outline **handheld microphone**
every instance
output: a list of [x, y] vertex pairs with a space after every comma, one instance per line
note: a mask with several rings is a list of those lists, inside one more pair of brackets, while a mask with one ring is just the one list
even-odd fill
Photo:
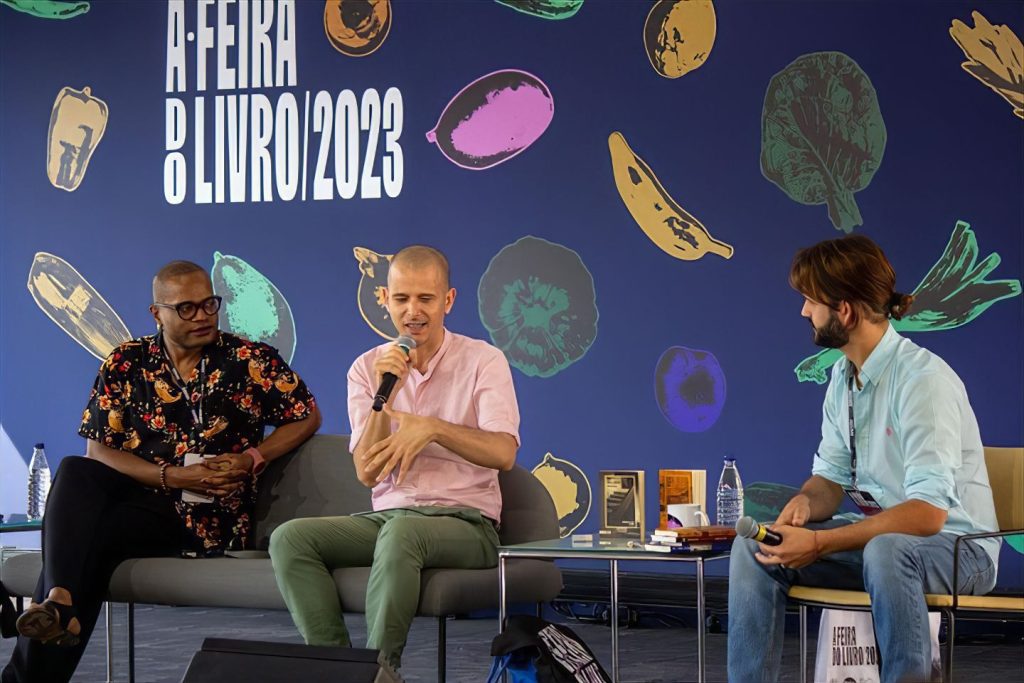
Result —
[[[386, 371], [383, 375], [380, 385], [376, 393], [372, 407], [373, 411], [380, 412], [390, 397], [398, 378], [395, 374]], [[395, 344], [403, 351], [407, 360], [411, 350], [416, 348], [417, 342], [409, 336], [403, 335], [395, 339]]]
[[780, 545], [783, 540], [782, 535], [759, 523], [749, 516], [743, 516], [737, 522], [735, 528], [737, 535], [757, 541], [766, 545], [775, 546]]

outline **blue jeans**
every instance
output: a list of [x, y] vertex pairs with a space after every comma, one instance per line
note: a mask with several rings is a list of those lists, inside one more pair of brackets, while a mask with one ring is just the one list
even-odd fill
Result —
[[[728, 670], [730, 683], [778, 680], [784, 634], [784, 616], [787, 592], [792, 584], [862, 591], [870, 593], [875, 632], [881, 658], [881, 678], [884, 683], [931, 680], [931, 645], [925, 593], [951, 594], [955, 534], [942, 533], [926, 537], [901, 534], [883, 534], [872, 539], [862, 551], [845, 551], [832, 554], [798, 570], [762, 565], [755, 559], [756, 542], [737, 537], [732, 548], [729, 579]], [[995, 587], [995, 568], [986, 552], [970, 540], [961, 544], [959, 587], [960, 594], [983, 594]], [[806, 525], [813, 529], [832, 528], [851, 523], [847, 520], [837, 519]]]

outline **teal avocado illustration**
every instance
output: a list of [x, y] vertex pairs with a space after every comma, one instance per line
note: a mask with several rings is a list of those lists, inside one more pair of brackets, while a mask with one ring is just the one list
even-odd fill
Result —
[[756, 482], [743, 487], [744, 501], [744, 514], [752, 517], [759, 522], [774, 522], [783, 508], [799, 490], [795, 487], [779, 483], [763, 482]]
[[496, 0], [496, 2], [526, 14], [549, 20], [561, 20], [570, 18], [576, 14], [583, 5], [584, 0]]
[[588, 517], [592, 504], [592, 491], [588, 478], [578, 466], [568, 460], [560, 459], [548, 452], [532, 472], [548, 491], [554, 503], [559, 520], [560, 537], [564, 538], [574, 532]]
[[480, 281], [478, 290], [479, 314], [495, 345], [503, 350], [511, 365], [530, 377], [551, 377], [583, 357], [596, 338], [598, 315], [593, 278], [576, 251], [534, 236], [527, 236], [503, 248], [491, 261]]
[[296, 330], [290, 306], [280, 290], [259, 271], [239, 257], [223, 254], [218, 251], [214, 253], [214, 263], [211, 275], [214, 293], [223, 297], [221, 316], [221, 329], [253, 341], [266, 343], [277, 349], [286, 362], [291, 363], [296, 347]]

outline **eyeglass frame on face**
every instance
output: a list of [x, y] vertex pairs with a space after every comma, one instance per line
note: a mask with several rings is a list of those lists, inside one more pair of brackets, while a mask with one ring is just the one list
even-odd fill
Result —
[[[175, 310], [180, 319], [193, 322], [201, 309], [206, 315], [211, 316], [217, 314], [222, 306], [222, 296], [214, 295], [199, 302], [189, 301], [185, 301], [174, 304], [170, 304], [158, 302], [153, 302], [152, 306], [167, 308]], [[194, 306], [195, 308], [191, 316], [186, 317], [182, 310], [187, 310], [187, 306]], [[215, 301], [216, 306], [213, 311], [207, 309], [207, 304]]]

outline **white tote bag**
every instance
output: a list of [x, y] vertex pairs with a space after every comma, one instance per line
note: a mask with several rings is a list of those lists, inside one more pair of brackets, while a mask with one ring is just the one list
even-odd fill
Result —
[[[878, 650], [873, 629], [872, 613], [868, 612], [831, 609], [824, 609], [820, 620], [814, 683], [880, 683]], [[941, 658], [938, 640], [938, 633], [941, 617], [939, 613], [929, 613], [932, 651], [932, 667], [933, 679], [941, 675]]]

